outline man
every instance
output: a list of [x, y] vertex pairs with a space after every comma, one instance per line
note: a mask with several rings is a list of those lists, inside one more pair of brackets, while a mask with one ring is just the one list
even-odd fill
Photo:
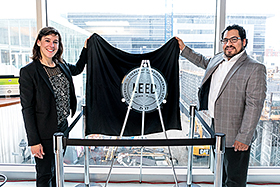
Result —
[[226, 148], [224, 157], [223, 180], [223, 186], [230, 187], [246, 187], [247, 174], [250, 154], [250, 148], [263, 106], [264, 100], [266, 96], [266, 70], [265, 66], [248, 56], [245, 50], [247, 44], [246, 33], [243, 27], [237, 25], [233, 25], [227, 27], [222, 33], [223, 52], [218, 53], [212, 58], [207, 58], [184, 45], [183, 41], [177, 37], [179, 47], [182, 51], [181, 55], [194, 64], [206, 70], [198, 93], [199, 101], [199, 110], [208, 110], [213, 122], [215, 132], [220, 132], [226, 134]]

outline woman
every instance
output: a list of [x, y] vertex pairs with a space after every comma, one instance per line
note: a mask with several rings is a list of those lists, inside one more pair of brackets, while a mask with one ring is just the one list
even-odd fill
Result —
[[38, 187], [51, 186], [56, 186], [53, 147], [53, 134], [56, 132], [64, 132], [68, 126], [67, 118], [70, 114], [70, 110], [72, 117], [75, 113], [77, 104], [73, 82], [72, 75], [77, 75], [82, 72], [86, 63], [87, 53], [87, 39], [81, 53], [80, 58], [75, 65], [68, 64], [62, 59], [63, 47], [60, 34], [54, 27], [46, 27], [41, 29], [35, 41], [33, 49], [33, 55], [30, 59], [34, 60], [20, 70], [20, 77], [19, 81], [20, 85], [20, 95], [22, 110], [29, 146], [31, 146], [31, 151], [35, 158], [37, 177], [36, 184]]

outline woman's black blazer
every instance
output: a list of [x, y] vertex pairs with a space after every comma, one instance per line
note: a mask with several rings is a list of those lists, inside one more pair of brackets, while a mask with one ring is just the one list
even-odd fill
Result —
[[[52, 139], [54, 134], [57, 130], [58, 123], [57, 118], [57, 113], [54, 92], [50, 82], [47, 74], [42, 65], [39, 61], [33, 61], [20, 69], [20, 76], [19, 80], [20, 86], [20, 96], [22, 108], [23, 117], [29, 146], [36, 145], [41, 143], [41, 139]], [[70, 101], [71, 117], [75, 114], [77, 102], [75, 92], [72, 76], [80, 74], [83, 70], [86, 63], [87, 53], [86, 55], [87, 49], [83, 48], [78, 62], [74, 65], [65, 62], [58, 64], [63, 72], [66, 76], [69, 81], [70, 87]]]

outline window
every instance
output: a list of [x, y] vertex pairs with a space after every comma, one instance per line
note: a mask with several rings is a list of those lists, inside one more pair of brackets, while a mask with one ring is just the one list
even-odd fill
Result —
[[[31, 0], [22, 1], [20, 0], [13, 0], [1, 4], [0, 9], [0, 76], [9, 75], [19, 76], [19, 68], [31, 61], [30, 60], [31, 53], [35, 36], [36, 36], [36, 10], [35, 1]], [[22, 117], [20, 104], [16, 104], [16, 105], [4, 107], [0, 107], [0, 155], [0, 163], [31, 163], [32, 161], [27, 145], [27, 140]]]
[[[279, 153], [280, 148], [279, 143], [280, 132], [278, 128], [279, 120], [279, 94], [278, 96], [279, 88], [279, 74], [280, 76], [279, 67], [280, 57], [277, 55], [280, 51], [280, 45], [279, 40], [277, 37], [277, 32], [278, 28], [277, 24], [280, 20], [280, 15], [278, 9], [274, 5], [278, 2], [274, 0], [269, 0], [265, 2], [256, 3], [256, 1], [250, 0], [246, 1], [239, 0], [235, 1], [227, 1], [227, 12], [226, 21], [227, 25], [237, 23], [243, 26], [247, 30], [248, 45], [246, 51], [254, 58], [267, 66], [268, 83], [267, 87], [268, 89], [266, 103], [265, 107], [263, 109], [262, 116], [257, 128], [258, 132], [258, 138], [252, 145], [250, 165], [253, 166], [280, 166]], [[236, 8], [236, 4], [243, 5]], [[253, 6], [255, 8], [247, 8]]]
[[[174, 36], [179, 36], [190, 47], [208, 57], [212, 57], [214, 52], [215, 16], [215, 0], [144, 0], [140, 1], [122, 0], [105, 0], [95, 3], [91, 0], [79, 0], [79, 2], [72, 0], [47, 0], [48, 20], [48, 25], [57, 28], [62, 35], [64, 47], [63, 58], [70, 63], [75, 63], [79, 56], [85, 41], [92, 33], [97, 33], [115, 47], [130, 53], [146, 53], [156, 50]], [[226, 13], [226, 25], [237, 24], [244, 26], [249, 42], [246, 48], [248, 54], [267, 66], [268, 88], [267, 97], [258, 128], [258, 137], [252, 146], [250, 166], [271, 166], [275, 167], [280, 165], [279, 128], [280, 95], [278, 95], [280, 90], [279, 84], [280, 78], [279, 65], [280, 59], [280, 39], [277, 34], [277, 24], [280, 20], [280, 13], [275, 5], [279, 2], [275, 0], [268, 0], [264, 3], [251, 0], [245, 0], [227, 1]], [[0, 75], [18, 75], [20, 68], [29, 62], [35, 38], [37, 34], [36, 21], [36, 10], [35, 1], [27, 0], [15, 0], [6, 2], [0, 8]], [[27, 141], [21, 113], [21, 107], [18, 105], [10, 109], [0, 108], [0, 149], [5, 151], [0, 151], [0, 163], [35, 163], [26, 144]], [[197, 103], [197, 89], [200, 84], [204, 71], [189, 63], [186, 59], [180, 58], [181, 102], [186, 106]], [[112, 148], [91, 148], [91, 160], [93, 165], [108, 165], [110, 161]], [[159, 148], [151, 150], [145, 150], [150, 154], [147, 158], [148, 165], [163, 166], [167, 164], [165, 150]], [[64, 162], [70, 165], [82, 165], [83, 156], [81, 147], [68, 147]], [[80, 112], [85, 93], [85, 73], [80, 76], [74, 78], [74, 82], [78, 100], [78, 109]], [[194, 153], [194, 166], [208, 166], [208, 156], [203, 156], [199, 153], [206, 152], [210, 147], [197, 147]], [[186, 166], [186, 148], [172, 148], [175, 166]], [[181, 111], [183, 131], [168, 132], [168, 137], [186, 137], [189, 127], [188, 119], [185, 110]], [[81, 138], [84, 132], [81, 119], [71, 132], [70, 138]], [[128, 165], [140, 165], [136, 158], [131, 159], [123, 158], [124, 163]], [[91, 135], [95, 138], [112, 138], [104, 135]], [[206, 135], [198, 130], [194, 135], [200, 137]], [[147, 138], [156, 137], [165, 138], [162, 134], [147, 136]], [[74, 119], [69, 119], [70, 124]], [[14, 7], [12, 13], [10, 7]], [[5, 142], [9, 142], [8, 146]]]

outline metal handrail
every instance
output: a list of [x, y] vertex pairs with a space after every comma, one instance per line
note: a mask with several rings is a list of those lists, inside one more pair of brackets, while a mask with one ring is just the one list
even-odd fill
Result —
[[[55, 133], [53, 139], [54, 137], [54, 149], [55, 155], [56, 173], [57, 187], [64, 187], [64, 180], [63, 161], [63, 157], [62, 155], [64, 144], [79, 145], [85, 145], [85, 143], [93, 143], [90, 145], [94, 146], [97, 144], [104, 146], [107, 145], [113, 145], [117, 146], [121, 145], [130, 146], [136, 144], [136, 145], [154, 146], [169, 146], [172, 144], [179, 146], [194, 144], [198, 139], [194, 142], [193, 140], [189, 139], [170, 139], [162, 141], [163, 140], [143, 140], [145, 139], [129, 141], [125, 140], [96, 140], [74, 139], [76, 140], [63, 138], [63, 133]], [[209, 141], [209, 144], [216, 144], [217, 151], [215, 151], [216, 155], [215, 159], [216, 161], [216, 168], [220, 168], [216, 170], [214, 176], [216, 176], [214, 182], [214, 187], [221, 187], [221, 180], [222, 164], [224, 149], [225, 144], [224, 143], [225, 136], [222, 134], [218, 134], [214, 136], [216, 141], [212, 141], [212, 138], [206, 140]], [[148, 144], [145, 145], [144, 141]], [[160, 144], [155, 143], [159, 142]], [[206, 143], [201, 143], [204, 144]]]
[[[215, 175], [214, 184], [215, 187], [221, 187], [222, 183], [222, 163], [225, 146], [225, 134], [214, 134], [213, 130], [209, 127], [202, 117], [198, 117], [198, 118], [207, 131], [211, 134], [211, 138], [205, 138], [197, 139], [193, 143], [193, 137], [194, 125], [195, 117], [199, 115], [196, 110], [196, 105], [191, 105], [189, 110], [190, 122], [190, 131], [188, 140], [184, 139], [174, 139], [162, 140], [156, 139], [142, 140], [136, 140], [130, 141], [119, 139], [121, 140], [100, 140], [78, 139], [68, 139], [64, 137], [63, 133], [58, 133], [54, 134], [54, 146], [56, 169], [56, 182], [58, 187], [64, 187], [64, 181], [63, 158], [63, 146], [70, 145], [75, 146], [79, 145], [88, 146], [106, 146], [104, 145], [110, 146], [114, 145], [115, 146], [125, 145], [126, 146], [134, 146], [138, 145], [145, 146], [162, 146], [166, 145], [171, 146], [179, 146], [188, 145], [188, 151], [189, 149], [188, 158], [188, 169], [187, 186], [194, 186], [192, 183], [192, 146], [197, 144], [198, 145], [216, 145], [215, 154], [215, 162], [214, 177]], [[85, 168], [85, 179], [86, 185], [89, 184], [89, 162]], [[181, 103], [180, 103], [185, 108], [183, 109], [188, 111], [186, 107]], [[80, 114], [80, 115], [85, 114], [85, 112]], [[175, 181], [177, 186], [178, 186], [177, 181]], [[207, 141], [203, 143], [203, 141]]]
[[[195, 117], [197, 117], [202, 125], [205, 129], [211, 136], [212, 137], [214, 137], [215, 133], [214, 132], [209, 126], [198, 112], [195, 108]], [[191, 112], [188, 108], [184, 103], [180, 101], [180, 106], [184, 107], [183, 111], [187, 111], [187, 115], [188, 113], [190, 116], [190, 112]], [[195, 106], [194, 104], [193, 106]]]

